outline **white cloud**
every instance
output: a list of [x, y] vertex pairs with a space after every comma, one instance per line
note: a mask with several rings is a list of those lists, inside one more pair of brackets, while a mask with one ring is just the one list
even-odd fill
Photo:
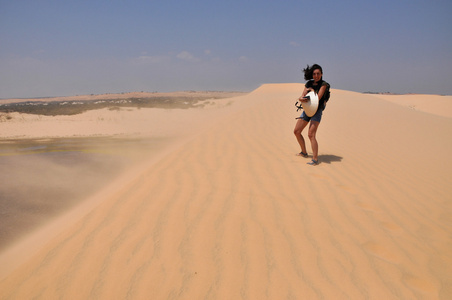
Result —
[[179, 53], [176, 57], [179, 59], [190, 62], [197, 62], [201, 60], [197, 58], [190, 53], [186, 51], [183, 51]]
[[292, 41], [289, 43], [291, 46], [297, 47], [301, 45], [300, 44], [296, 42]]
[[248, 61], [248, 58], [245, 56], [240, 56], [239, 59], [239, 61], [244, 62]]

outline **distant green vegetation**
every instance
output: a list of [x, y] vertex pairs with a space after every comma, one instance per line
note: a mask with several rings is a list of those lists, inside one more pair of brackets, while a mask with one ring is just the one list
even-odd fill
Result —
[[135, 98], [119, 99], [72, 101], [35, 102], [30, 101], [26, 102], [3, 104], [0, 103], [0, 112], [7, 113], [15, 112], [50, 116], [63, 115], [74, 115], [82, 113], [89, 110], [106, 108], [117, 109], [124, 107], [147, 108], [175, 108], [184, 109], [204, 106], [206, 98], [213, 99], [210, 97], [199, 97], [195, 98], [191, 97], [152, 97], [148, 98]]

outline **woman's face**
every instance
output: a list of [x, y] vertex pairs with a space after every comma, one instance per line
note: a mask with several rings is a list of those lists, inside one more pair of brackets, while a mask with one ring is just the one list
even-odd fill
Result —
[[314, 82], [318, 82], [322, 77], [322, 73], [321, 73], [320, 69], [315, 69], [313, 72], [313, 76]]

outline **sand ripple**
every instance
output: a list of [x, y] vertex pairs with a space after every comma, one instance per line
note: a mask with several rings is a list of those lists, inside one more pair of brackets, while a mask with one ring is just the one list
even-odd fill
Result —
[[[452, 230], [450, 219], [452, 186], [448, 173], [452, 165], [444, 148], [451, 149], [452, 120], [428, 114], [420, 125], [417, 112], [383, 101], [368, 103], [365, 95], [335, 90], [319, 131], [321, 165], [314, 167], [306, 165], [307, 160], [296, 156], [297, 148], [292, 132], [296, 114], [292, 102], [301, 92], [301, 84], [288, 85], [266, 85], [235, 103], [233, 109], [145, 170], [74, 224], [69, 226], [29, 260], [0, 282], [0, 299], [283, 299], [451, 299], [452, 283], [447, 270], [452, 269], [450, 234]], [[430, 160], [424, 153], [435, 153], [441, 157]], [[420, 138], [427, 145], [418, 146]], [[434, 136], [429, 134], [434, 124]]]

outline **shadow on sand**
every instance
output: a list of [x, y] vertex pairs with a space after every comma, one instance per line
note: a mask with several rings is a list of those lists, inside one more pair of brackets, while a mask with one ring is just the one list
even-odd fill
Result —
[[328, 154], [322, 154], [324, 155], [319, 155], [319, 162], [322, 163], [331, 164], [333, 162], [341, 162], [343, 158], [344, 157]]

